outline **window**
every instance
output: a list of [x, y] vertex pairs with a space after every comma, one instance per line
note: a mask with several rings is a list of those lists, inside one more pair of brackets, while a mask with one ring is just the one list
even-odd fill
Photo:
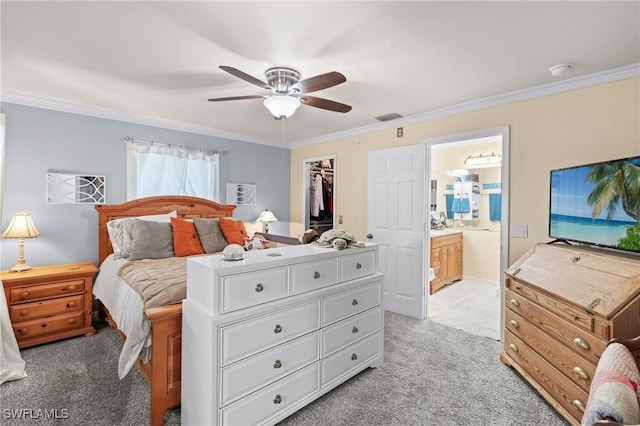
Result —
[[129, 200], [143, 197], [161, 195], [180, 195], [195, 196], [219, 202], [219, 153], [195, 148], [134, 140], [130, 140], [127, 144], [127, 196]]

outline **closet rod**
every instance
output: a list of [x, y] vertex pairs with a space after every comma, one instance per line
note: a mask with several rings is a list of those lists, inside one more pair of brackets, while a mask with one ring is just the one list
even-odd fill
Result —
[[124, 139], [127, 142], [133, 142], [144, 143], [152, 145], [157, 145], [170, 147], [174, 147], [180, 149], [187, 149], [198, 150], [205, 153], [212, 154], [227, 154], [229, 151], [223, 151], [211, 150], [204, 148], [195, 147], [191, 147], [183, 145], [166, 143], [154, 141], [139, 139], [128, 136], [125, 136]]

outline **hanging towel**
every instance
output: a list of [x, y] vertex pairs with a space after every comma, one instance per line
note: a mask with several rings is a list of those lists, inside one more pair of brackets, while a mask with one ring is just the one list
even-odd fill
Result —
[[468, 213], [471, 211], [469, 198], [467, 194], [464, 194], [467, 196], [463, 196], [460, 200], [460, 205], [459, 212], [462, 213]]
[[452, 206], [451, 208], [453, 213], [458, 213], [462, 210], [460, 210], [461, 204], [461, 198], [457, 197], [454, 197], [452, 201]]
[[489, 196], [489, 217], [490, 221], [501, 221], [501, 193], [490, 193]]
[[452, 207], [454, 199], [454, 195], [452, 194], [445, 194], [446, 212], [447, 218], [451, 219], [454, 217], [453, 213], [453, 209]]

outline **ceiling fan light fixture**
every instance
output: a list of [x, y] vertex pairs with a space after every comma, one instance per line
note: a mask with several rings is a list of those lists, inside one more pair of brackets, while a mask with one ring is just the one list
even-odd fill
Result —
[[286, 95], [272, 95], [264, 100], [264, 105], [271, 113], [275, 118], [288, 118], [293, 115], [297, 108], [301, 105], [301, 101], [297, 98], [292, 96]]

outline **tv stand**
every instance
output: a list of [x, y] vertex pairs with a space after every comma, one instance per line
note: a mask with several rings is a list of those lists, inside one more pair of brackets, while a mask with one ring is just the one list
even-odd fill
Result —
[[547, 244], [562, 243], [566, 244], [570, 246], [574, 246], [569, 241], [562, 239], [555, 239], [546, 243]]

